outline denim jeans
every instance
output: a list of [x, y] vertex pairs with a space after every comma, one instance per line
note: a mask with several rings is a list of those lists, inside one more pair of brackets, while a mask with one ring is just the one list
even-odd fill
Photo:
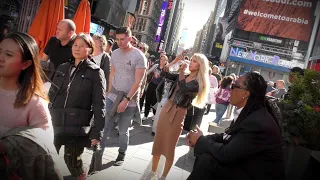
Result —
[[224, 114], [227, 109], [228, 105], [216, 103], [216, 118], [214, 122], [218, 124], [219, 124]]
[[104, 129], [103, 137], [100, 144], [103, 151], [106, 146], [107, 141], [110, 137], [110, 134], [113, 128], [113, 124], [118, 117], [119, 137], [119, 152], [125, 153], [129, 144], [129, 132], [128, 128], [130, 127], [132, 118], [137, 110], [137, 107], [127, 107], [125, 111], [122, 113], [117, 113], [112, 117], [107, 114], [113, 103], [114, 102], [107, 98], [106, 103], [106, 117]]
[[118, 152], [125, 153], [129, 144], [129, 131], [128, 129], [131, 124], [131, 120], [138, 109], [138, 107], [127, 107], [124, 113], [117, 113], [112, 117], [108, 115], [108, 110], [112, 107], [113, 101], [111, 101], [108, 97], [106, 100], [106, 117], [103, 136], [101, 141], [100, 144], [101, 148], [93, 153], [93, 156], [91, 161], [89, 173], [91, 172], [98, 171], [102, 170], [102, 158], [108, 139], [110, 139], [110, 134], [113, 128], [114, 123], [117, 118], [118, 118], [119, 135], [119, 148]]

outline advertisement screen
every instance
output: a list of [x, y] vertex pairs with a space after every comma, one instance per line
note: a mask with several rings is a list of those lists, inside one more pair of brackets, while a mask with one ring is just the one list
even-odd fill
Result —
[[91, 21], [90, 26], [90, 33], [93, 34], [102, 35], [104, 30], [104, 27], [99, 25], [95, 23], [92, 23]]
[[310, 0], [243, 0], [240, 8], [240, 12], [237, 24], [237, 28], [245, 31], [249, 31], [264, 34], [285, 38], [304, 41], [308, 42], [311, 32], [313, 24], [313, 19], [314, 9], [316, 5], [316, 1]]
[[168, 6], [168, 2], [164, 1], [166, 2], [163, 2], [161, 12], [159, 19], [158, 26], [156, 34], [155, 39], [154, 41], [156, 42], [160, 42], [161, 37], [159, 36], [161, 36], [162, 26], [163, 26], [166, 14], [166, 11]]

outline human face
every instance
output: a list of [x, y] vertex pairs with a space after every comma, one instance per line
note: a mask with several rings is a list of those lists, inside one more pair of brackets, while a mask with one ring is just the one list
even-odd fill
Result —
[[91, 49], [83, 39], [79, 38], [77, 39], [76, 39], [72, 47], [72, 53], [75, 59], [78, 60], [87, 59], [91, 50]]
[[246, 104], [248, 98], [250, 94], [250, 93], [246, 88], [244, 84], [245, 84], [246, 78], [245, 76], [240, 76], [234, 83], [231, 87], [231, 93], [230, 104], [231, 104], [239, 108], [244, 107]]
[[214, 66], [212, 70], [213, 74], [218, 74], [218, 69], [215, 67]]
[[18, 77], [22, 71], [26, 69], [32, 64], [32, 60], [22, 61], [22, 55], [21, 50], [18, 44], [13, 40], [8, 38], [9, 39], [4, 39], [0, 44], [0, 77]]
[[198, 71], [200, 67], [200, 64], [193, 58], [192, 57], [189, 65], [189, 71], [192, 72]]
[[167, 62], [167, 60], [163, 55], [160, 59], [160, 65], [164, 66]]
[[106, 50], [105, 51], [109, 53], [110, 51], [111, 53], [112, 47], [113, 46], [111, 46], [108, 44], [107, 43]]
[[145, 49], [144, 45], [140, 44], [138, 45], [138, 49], [142, 51], [144, 53], [145, 53]]
[[131, 43], [132, 46], [137, 47], [137, 43], [136, 40], [132, 39], [130, 43]]
[[284, 88], [284, 85], [282, 81], [277, 81], [277, 88], [280, 89]]
[[94, 44], [96, 48], [94, 49], [97, 51], [102, 51], [101, 47], [102, 49], [101, 41], [99, 39], [95, 39], [94, 37], [93, 41], [94, 39]]
[[133, 38], [125, 34], [116, 34], [116, 38], [117, 44], [120, 49], [123, 49], [128, 48], [132, 39]]
[[59, 22], [57, 26], [56, 34], [56, 38], [60, 40], [64, 40], [68, 38], [70, 33], [70, 31], [67, 23], [63, 22]]

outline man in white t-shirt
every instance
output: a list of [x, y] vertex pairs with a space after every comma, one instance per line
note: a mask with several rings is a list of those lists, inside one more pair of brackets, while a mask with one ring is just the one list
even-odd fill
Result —
[[101, 166], [100, 167], [102, 155], [111, 131], [112, 131], [115, 119], [118, 118], [119, 132], [119, 153], [114, 165], [119, 166], [123, 164], [126, 152], [129, 142], [129, 131], [128, 129], [131, 124], [131, 120], [138, 107], [138, 96], [141, 85], [147, 66], [147, 60], [144, 54], [139, 50], [131, 45], [132, 34], [130, 29], [126, 27], [121, 27], [116, 32], [116, 38], [119, 49], [113, 51], [110, 62], [111, 68], [109, 80], [108, 92], [106, 103], [106, 118], [103, 138], [101, 141], [101, 150], [97, 151], [98, 157], [96, 155], [95, 165], [91, 164], [91, 169], [100, 170]]

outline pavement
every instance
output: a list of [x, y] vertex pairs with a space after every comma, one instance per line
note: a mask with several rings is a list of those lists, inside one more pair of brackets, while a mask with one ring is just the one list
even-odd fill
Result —
[[[151, 135], [152, 123], [153, 122], [150, 116], [147, 121], [141, 126], [134, 122], [130, 130], [130, 143], [126, 153], [125, 161], [122, 166], [112, 166], [118, 154], [118, 143], [119, 139], [115, 129], [112, 133], [112, 139], [106, 148], [103, 157], [103, 170], [88, 177], [87, 180], [139, 180], [144, 178], [151, 169], [151, 161], [152, 157], [151, 152], [154, 139], [154, 136]], [[175, 152], [175, 157], [173, 165], [167, 177], [167, 180], [186, 180], [192, 170], [195, 158], [186, 143], [186, 133], [184, 130], [180, 137]], [[65, 180], [72, 180], [77, 178], [72, 178], [64, 162], [63, 156], [64, 152], [63, 153], [64, 148], [61, 147], [59, 163], [60, 170]], [[209, 125], [215, 118], [215, 112], [211, 108], [211, 112], [207, 115], [204, 115], [200, 129], [206, 134], [208, 134], [208, 129]], [[86, 149], [82, 156], [84, 165], [88, 170], [93, 151]]]

